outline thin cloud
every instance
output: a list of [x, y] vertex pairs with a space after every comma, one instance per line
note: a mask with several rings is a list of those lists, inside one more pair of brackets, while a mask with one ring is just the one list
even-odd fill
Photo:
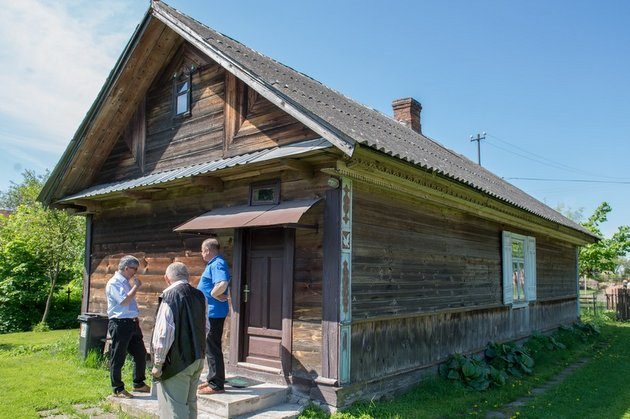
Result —
[[[6, 122], [0, 137], [0, 144], [5, 148], [11, 147], [14, 153], [18, 147], [24, 150], [34, 149], [58, 155], [67, 145], [133, 30], [147, 4], [143, 2], [114, 1], [100, 2], [77, 0], [54, 2], [35, 0], [20, 0], [4, 4], [0, 10], [0, 104], [0, 118]], [[31, 138], [21, 142], [25, 126], [29, 128]]]

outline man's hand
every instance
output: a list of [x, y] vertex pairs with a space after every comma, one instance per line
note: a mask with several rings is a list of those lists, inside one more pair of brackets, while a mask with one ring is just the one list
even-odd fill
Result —
[[134, 276], [134, 284], [138, 289], [142, 284], [142, 283], [137, 276]]
[[160, 365], [154, 365], [152, 369], [151, 373], [153, 377], [158, 378], [162, 375], [162, 366]]
[[228, 296], [223, 294], [220, 295], [214, 298], [221, 302], [229, 301], [228, 300]]
[[228, 282], [226, 281], [221, 281], [217, 283], [216, 283], [211, 291], [211, 296], [216, 299], [220, 301], [227, 301], [227, 297], [224, 294], [226, 290], [228, 287]]

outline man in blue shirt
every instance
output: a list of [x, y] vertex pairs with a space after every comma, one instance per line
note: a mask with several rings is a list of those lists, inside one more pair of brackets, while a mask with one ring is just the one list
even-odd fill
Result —
[[146, 350], [138, 319], [139, 311], [135, 295], [142, 284], [136, 275], [139, 267], [139, 260], [130, 254], [121, 258], [118, 266], [118, 270], [106, 285], [106, 293], [108, 305], [107, 312], [109, 320], [108, 325], [108, 332], [111, 339], [110, 360], [110, 376], [113, 392], [116, 397], [129, 398], [134, 397], [126, 390], [120, 375], [128, 351], [134, 359], [133, 380], [133, 391], [148, 393], [151, 389], [145, 384]]
[[209, 324], [209, 330], [206, 340], [206, 358], [208, 365], [208, 375], [206, 381], [199, 386], [199, 394], [218, 394], [224, 392], [225, 372], [222, 348], [222, 338], [225, 319], [229, 312], [228, 295], [228, 286], [230, 279], [229, 269], [227, 263], [223, 257], [219, 255], [220, 245], [217, 239], [209, 238], [202, 243], [201, 250], [202, 256], [207, 265], [200, 279], [198, 287], [204, 294], [208, 303], [208, 309], [207, 313]]

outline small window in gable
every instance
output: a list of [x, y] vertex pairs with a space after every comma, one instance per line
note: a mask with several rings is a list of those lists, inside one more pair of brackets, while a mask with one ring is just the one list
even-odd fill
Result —
[[187, 71], [174, 74], [173, 113], [174, 117], [182, 117], [189, 116], [191, 112], [192, 86], [192, 74], [196, 67], [190, 67]]
[[250, 185], [250, 206], [272, 204], [278, 204], [280, 201], [280, 190], [278, 181], [272, 181], [268, 182], [260, 183]]
[[502, 236], [503, 244], [503, 300], [505, 305], [510, 304], [514, 307], [525, 306], [531, 301], [536, 300], [536, 259], [535, 238], [530, 236], [525, 236], [510, 232], [504, 231]]
[[178, 83], [176, 89], [177, 93], [176, 102], [176, 115], [180, 115], [188, 113], [190, 109], [190, 84], [188, 80]]

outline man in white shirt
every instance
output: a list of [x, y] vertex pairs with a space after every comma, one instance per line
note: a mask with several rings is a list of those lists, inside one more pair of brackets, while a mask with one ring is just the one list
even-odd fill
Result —
[[152, 374], [160, 383], [157, 389], [160, 418], [193, 418], [197, 416], [197, 384], [203, 368], [206, 345], [206, 335], [209, 329], [208, 321], [206, 316], [207, 304], [204, 294], [188, 283], [189, 275], [186, 265], [180, 262], [174, 262], [168, 266], [164, 279], [168, 286], [161, 295], [152, 340], [154, 363]]
[[134, 361], [133, 378], [133, 391], [148, 393], [151, 389], [145, 384], [146, 352], [138, 317], [139, 313], [135, 295], [142, 284], [136, 275], [139, 267], [139, 260], [130, 254], [121, 258], [117, 271], [111, 279], [107, 282], [106, 291], [108, 306], [107, 312], [109, 320], [108, 325], [108, 332], [111, 339], [110, 362], [110, 376], [112, 388], [115, 396], [123, 398], [133, 398], [132, 394], [127, 391], [121, 378], [121, 372], [128, 351], [132, 356]]

